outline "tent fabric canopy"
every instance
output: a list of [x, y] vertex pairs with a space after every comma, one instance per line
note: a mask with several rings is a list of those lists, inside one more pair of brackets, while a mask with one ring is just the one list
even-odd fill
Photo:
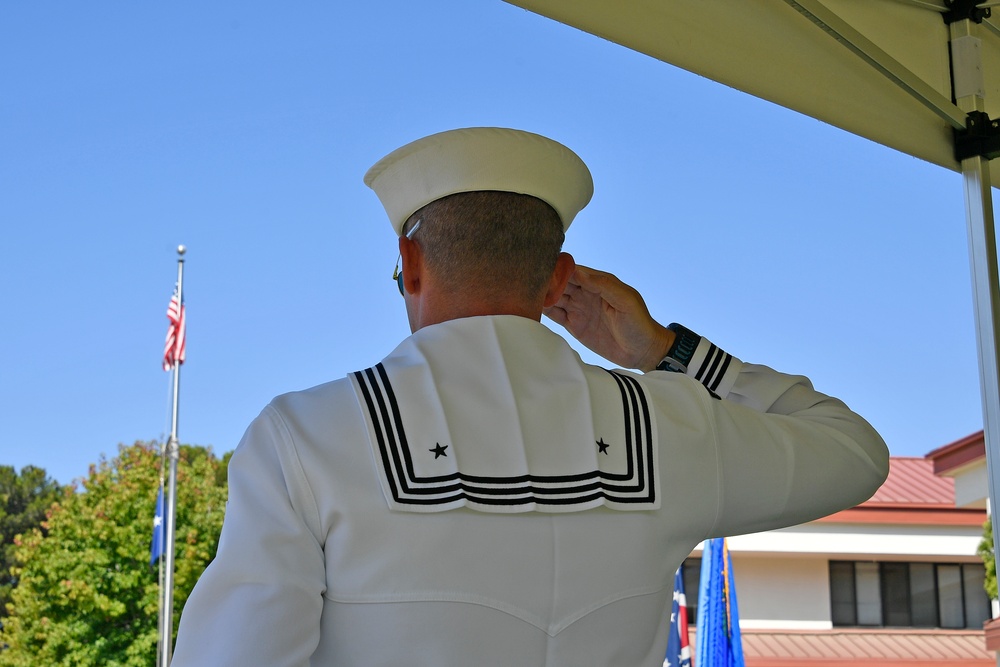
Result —
[[[880, 56], [950, 108], [952, 116], [964, 116], [951, 102], [953, 96], [948, 24], [942, 18], [948, 8], [944, 0], [752, 0], [631, 0], [623, 3], [606, 0], [506, 0], [514, 4], [737, 89], [797, 111], [895, 149], [955, 171], [962, 171], [954, 155], [953, 125], [948, 120], [812, 20], [811, 11], [833, 15], [870, 44]], [[977, 26], [979, 55], [985, 65], [979, 73], [986, 113], [995, 120], [1000, 114], [1000, 31], [987, 19]], [[991, 182], [1000, 187], [1000, 173]]]
[[[1000, 136], [1000, 29], [989, 14], [1000, 0], [638, 0], [615, 2], [609, 0], [506, 0], [508, 2], [575, 27], [940, 166], [963, 173], [990, 494], [994, 508], [1000, 499], [1000, 276], [991, 189], [1000, 185], [1000, 169], [990, 169], [990, 155], [1000, 155], [1000, 145], [985, 151], [979, 147], [956, 158], [956, 129], [992, 128]], [[1000, 554], [1000, 531], [994, 531], [994, 549]], [[986, 114], [987, 118], [970, 118], [966, 113]]]

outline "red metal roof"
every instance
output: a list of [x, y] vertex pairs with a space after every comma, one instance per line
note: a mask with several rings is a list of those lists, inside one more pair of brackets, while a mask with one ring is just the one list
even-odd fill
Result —
[[[746, 667], [840, 667], [873, 665], [881, 667], [997, 667], [996, 654], [987, 649], [983, 630], [910, 629], [896, 628], [836, 628], [828, 630], [741, 629], [742, 643]], [[696, 628], [692, 626], [689, 630], [689, 643], [693, 650], [696, 645]]]
[[985, 510], [972, 508], [957, 507], [955, 503], [954, 478], [935, 475], [935, 462], [929, 458], [903, 457], [890, 457], [888, 477], [872, 498], [859, 505], [817, 520], [828, 523], [907, 524], [930, 525], [981, 525], [986, 519]]
[[969, 464], [985, 459], [986, 455], [984, 432], [979, 431], [959, 440], [934, 450], [926, 455], [927, 459], [933, 461], [935, 474], [941, 475], [954, 472]]
[[746, 667], [845, 667], [849, 665], [877, 665], [881, 667], [910, 667], [934, 665], [938, 667], [996, 667], [996, 655], [986, 649], [983, 630], [899, 629], [881, 629], [839, 628], [823, 631], [765, 630], [742, 630], [742, 638]]
[[872, 498], [860, 506], [864, 506], [885, 504], [926, 506], [931, 505], [955, 506], [954, 479], [934, 475], [934, 462], [926, 458], [906, 457], [890, 457], [888, 477]]

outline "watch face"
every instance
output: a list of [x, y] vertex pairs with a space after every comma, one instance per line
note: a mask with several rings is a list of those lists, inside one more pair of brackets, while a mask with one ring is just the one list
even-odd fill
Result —
[[667, 355], [686, 367], [690, 361], [701, 340], [701, 337], [683, 328], [681, 331], [676, 331], [676, 337], [673, 345], [671, 349]]

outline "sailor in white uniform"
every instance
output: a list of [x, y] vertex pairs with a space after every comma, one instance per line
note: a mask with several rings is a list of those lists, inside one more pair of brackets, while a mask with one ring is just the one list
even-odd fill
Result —
[[[426, 137], [389, 154], [366, 174], [400, 237], [401, 285], [413, 334], [378, 364], [318, 387], [277, 397], [251, 424], [230, 463], [229, 502], [218, 555], [200, 579], [182, 613], [173, 667], [435, 666], [657, 666], [663, 663], [674, 572], [695, 545], [709, 537], [760, 531], [808, 521], [866, 500], [887, 474], [888, 452], [878, 433], [840, 401], [815, 391], [808, 380], [742, 362], [681, 325], [663, 326], [651, 317], [638, 293], [609, 274], [576, 265], [561, 249], [563, 233], [593, 193], [589, 170], [571, 150], [539, 135], [497, 128], [469, 128]], [[589, 347], [625, 371], [586, 365], [563, 339], [539, 323], [542, 311]]]

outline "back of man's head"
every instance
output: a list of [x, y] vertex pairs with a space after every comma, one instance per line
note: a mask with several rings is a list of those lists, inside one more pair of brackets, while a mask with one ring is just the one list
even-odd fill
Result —
[[408, 299], [407, 309], [413, 331], [426, 324], [479, 314], [514, 314], [536, 318], [572, 273], [573, 258], [560, 253], [565, 231], [593, 194], [593, 180], [585, 163], [570, 148], [541, 135], [507, 128], [477, 127], [446, 131], [419, 139], [390, 152], [368, 170], [363, 181], [376, 192], [396, 233], [401, 236], [400, 249], [404, 269], [400, 288], [418, 296], [419, 304]]
[[557, 212], [547, 203], [533, 196], [501, 191], [475, 191], [450, 195], [427, 204], [409, 217], [403, 227], [404, 232], [411, 230], [420, 219], [420, 226], [412, 237], [419, 243], [425, 258], [427, 270], [433, 274], [440, 289], [450, 295], [472, 297], [489, 303], [509, 299], [532, 301], [543, 291], [554, 270], [564, 239], [563, 224]]

